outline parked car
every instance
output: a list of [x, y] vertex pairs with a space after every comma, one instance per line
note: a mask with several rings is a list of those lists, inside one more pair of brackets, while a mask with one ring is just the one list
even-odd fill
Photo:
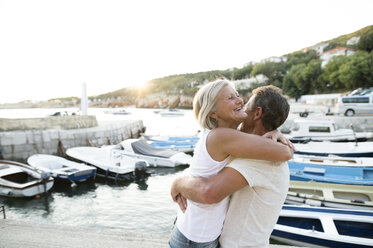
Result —
[[343, 114], [346, 116], [353, 116], [357, 114], [373, 114], [373, 90], [367, 89], [366, 91], [362, 91], [360, 94], [356, 94], [347, 96], [340, 97], [338, 100], [337, 106], [338, 112], [339, 114]]

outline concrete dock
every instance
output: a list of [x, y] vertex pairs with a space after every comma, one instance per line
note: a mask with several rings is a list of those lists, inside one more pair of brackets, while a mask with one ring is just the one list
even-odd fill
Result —
[[[97, 229], [90, 228], [72, 227], [50, 224], [16, 220], [4, 219], [0, 219], [0, 248], [21, 248], [25, 247], [32, 248], [47, 248], [51, 247], [56, 248], [102, 248], [106, 247], [115, 248], [164, 248], [169, 247], [168, 244], [169, 235], [160, 235], [145, 233], [141, 234], [137, 233]], [[270, 245], [270, 248], [296, 248], [293, 246]]]

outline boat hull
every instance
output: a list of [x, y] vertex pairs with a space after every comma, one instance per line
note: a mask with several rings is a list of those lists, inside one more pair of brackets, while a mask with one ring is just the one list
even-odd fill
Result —
[[368, 247], [373, 247], [373, 211], [360, 211], [340, 209], [319, 208], [300, 206], [290, 206], [284, 205], [281, 211], [279, 219], [271, 235], [272, 239], [292, 245], [310, 247], [351, 247], [355, 248]]

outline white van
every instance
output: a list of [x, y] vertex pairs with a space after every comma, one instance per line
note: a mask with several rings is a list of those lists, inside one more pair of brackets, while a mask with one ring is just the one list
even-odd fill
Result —
[[373, 114], [373, 93], [369, 93], [371, 94], [361, 95], [353, 95], [341, 97], [338, 100], [337, 106], [338, 112], [339, 114], [343, 114], [346, 116], [353, 116], [356, 114]]

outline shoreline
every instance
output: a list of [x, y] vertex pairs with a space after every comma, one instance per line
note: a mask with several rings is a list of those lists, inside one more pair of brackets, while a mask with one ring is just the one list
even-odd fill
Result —
[[[1, 239], [0, 248], [19, 248], [23, 247], [36, 248], [62, 247], [65, 248], [78, 248], [82, 247], [89, 248], [100, 248], [104, 247], [117, 248], [121, 247], [132, 248], [164, 248], [169, 247], [168, 243], [169, 235], [165, 235], [146, 233], [140, 233], [88, 228], [75, 227], [27, 221], [23, 221], [6, 219], [0, 219], [0, 241]], [[269, 248], [296, 248], [295, 246], [275, 245], [270, 243]]]

